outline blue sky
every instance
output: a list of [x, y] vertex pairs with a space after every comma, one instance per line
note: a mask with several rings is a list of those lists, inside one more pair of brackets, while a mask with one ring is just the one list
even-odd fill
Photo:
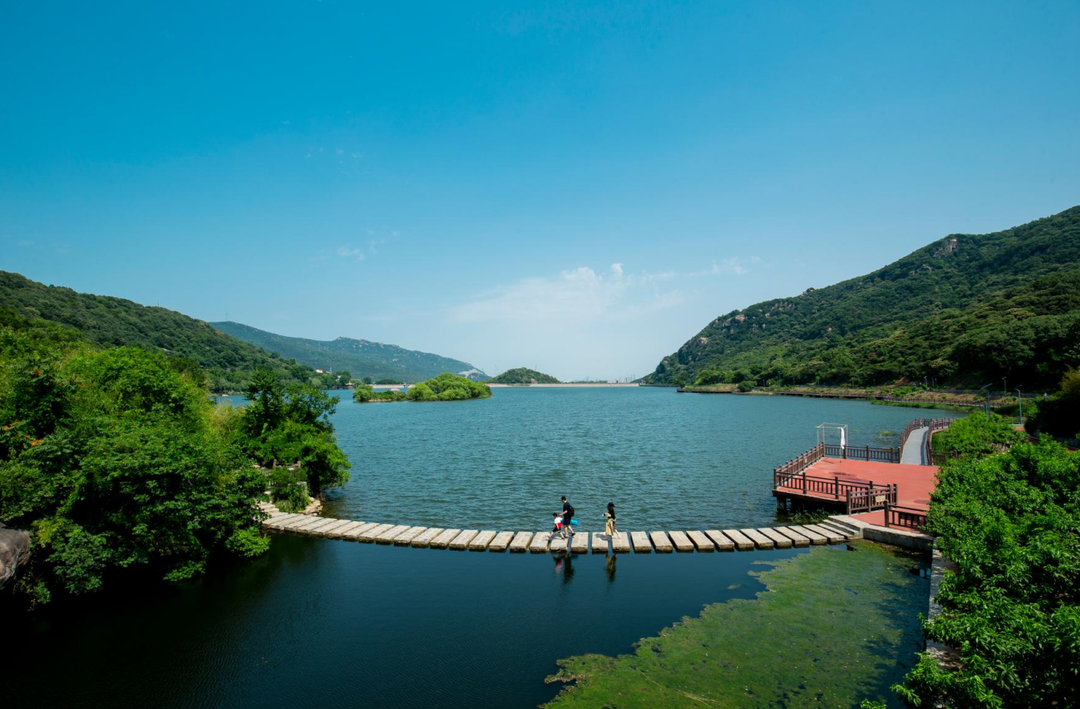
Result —
[[231, 319], [278, 333], [322, 339], [346, 336], [388, 342], [468, 360], [489, 372], [526, 364], [565, 378], [642, 376], [720, 313], [866, 273], [948, 233], [996, 231], [1080, 204], [1080, 2], [1051, 2], [351, 3], [327, 1], [270, 3], [4, 3], [0, 15], [0, 267], [43, 282], [165, 306], [208, 321]]

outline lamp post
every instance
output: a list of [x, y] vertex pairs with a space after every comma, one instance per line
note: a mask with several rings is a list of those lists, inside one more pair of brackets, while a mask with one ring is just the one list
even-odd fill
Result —
[[1018, 397], [1018, 411], [1019, 423], [1023, 425], [1022, 406], [1022, 395], [1021, 390], [1022, 384], [1015, 389]]
[[990, 399], [989, 388], [994, 385], [988, 384], [980, 388], [985, 394], [986, 398], [985, 405], [985, 414], [989, 419], [990, 411]]
[[1003, 396], [1007, 396], [1007, 388], [1006, 377], [1003, 377]]

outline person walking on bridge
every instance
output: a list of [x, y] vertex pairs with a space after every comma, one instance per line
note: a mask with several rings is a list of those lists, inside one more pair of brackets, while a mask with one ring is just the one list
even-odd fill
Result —
[[616, 516], [613, 502], [609, 502], [607, 505], [607, 511], [602, 515], [606, 518], [605, 527], [605, 534], [609, 539], [613, 539], [617, 533], [616, 524]]
[[574, 512], [574, 508], [567, 500], [565, 495], [561, 497], [563, 505], [563, 524], [562, 528], [563, 532], [563, 537], [568, 539], [575, 534], [572, 528], [572, 519]]

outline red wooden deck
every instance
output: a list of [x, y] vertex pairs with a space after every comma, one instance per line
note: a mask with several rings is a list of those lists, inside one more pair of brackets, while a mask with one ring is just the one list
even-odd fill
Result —
[[[931, 466], [851, 460], [825, 457], [810, 465], [805, 471], [808, 476], [832, 479], [839, 478], [840, 482], [856, 482], [873, 483], [877, 486], [897, 485], [897, 505], [924, 511], [929, 508], [929, 497], [936, 484], [938, 466]], [[776, 492], [793, 498], [835, 503], [836, 499], [831, 495], [804, 493], [801, 488], [793, 486], [776, 487]], [[852, 516], [870, 523], [881, 525], [884, 521], [884, 511], [876, 511]]]

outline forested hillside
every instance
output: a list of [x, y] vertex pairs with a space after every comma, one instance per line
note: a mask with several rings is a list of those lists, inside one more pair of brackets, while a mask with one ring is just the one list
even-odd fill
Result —
[[560, 383], [558, 379], [552, 376], [529, 368], [522, 367], [508, 370], [489, 380], [487, 383], [492, 384], [555, 384]]
[[475, 380], [486, 379], [486, 375], [466, 362], [422, 352], [410, 350], [394, 345], [340, 337], [330, 342], [283, 336], [260, 330], [237, 322], [217, 322], [212, 325], [227, 334], [289, 359], [317, 368], [349, 371], [355, 379], [369, 376], [374, 380], [391, 379], [395, 381], [415, 382], [428, 379], [444, 372], [457, 373]]
[[871, 385], [932, 377], [943, 383], [978, 385], [1008, 377], [1011, 382], [1031, 387], [1055, 385], [1070, 366], [1080, 365], [1080, 206], [1056, 215], [1000, 232], [981, 235], [958, 234], [945, 237], [873, 273], [796, 296], [768, 301], [720, 316], [674, 353], [664, 358], [645, 382], [661, 384], [690, 384], [700, 380], [846, 384]]
[[78, 332], [91, 344], [104, 347], [135, 346], [190, 360], [209, 377], [209, 387], [216, 391], [245, 389], [254, 368], [262, 366], [286, 375], [291, 379], [327, 388], [334, 384], [330, 377], [318, 377], [309, 367], [286, 361], [243, 341], [225, 334], [204, 322], [161, 307], [150, 307], [120, 298], [79, 293], [68, 288], [44, 285], [14, 273], [0, 271], [0, 306], [27, 318], [38, 318], [70, 328]]

